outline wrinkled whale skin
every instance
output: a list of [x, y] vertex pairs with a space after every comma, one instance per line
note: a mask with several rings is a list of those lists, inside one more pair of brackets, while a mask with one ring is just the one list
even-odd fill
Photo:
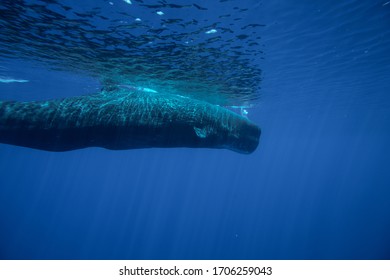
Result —
[[115, 92], [103, 92], [99, 94], [45, 101], [22, 102], [10, 101], [0, 102], [0, 143], [15, 145], [50, 151], [66, 151], [90, 147], [102, 147], [114, 150], [159, 147], [223, 148], [243, 153], [251, 153], [257, 148], [260, 135], [260, 128], [247, 119], [222, 107], [179, 95], [143, 92], [125, 89], [120, 89]]

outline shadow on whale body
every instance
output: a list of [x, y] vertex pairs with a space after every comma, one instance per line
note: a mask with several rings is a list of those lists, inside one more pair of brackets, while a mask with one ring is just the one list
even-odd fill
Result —
[[124, 89], [119, 89], [114, 92], [103, 92], [99, 94], [55, 100], [30, 102], [18, 102], [8, 101], [0, 102], [0, 143], [15, 145], [50, 151], [66, 151], [90, 147], [102, 147], [113, 150], [160, 147], [220, 148], [228, 149], [241, 153], [250, 154], [257, 148], [261, 131], [256, 125], [247, 119], [227, 109], [201, 101], [177, 95]]

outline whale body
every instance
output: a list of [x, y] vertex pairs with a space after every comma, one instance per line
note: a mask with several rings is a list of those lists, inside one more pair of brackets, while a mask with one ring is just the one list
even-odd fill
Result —
[[160, 147], [219, 148], [223, 148], [242, 153], [251, 153], [257, 148], [261, 132], [259, 127], [247, 119], [222, 107], [191, 98], [170, 94], [132, 90], [122, 88], [114, 92], [103, 92], [98, 94], [44, 101], [21, 102], [11, 101], [0, 102], [0, 143], [8, 144], [49, 151], [66, 151], [90, 147], [101, 147], [114, 150]]

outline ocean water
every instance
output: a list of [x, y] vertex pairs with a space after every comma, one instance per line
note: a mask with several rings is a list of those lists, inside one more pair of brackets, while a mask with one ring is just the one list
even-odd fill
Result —
[[38, 1], [2, 0], [0, 4], [0, 100], [41, 100], [95, 93], [118, 83], [178, 93], [237, 110], [242, 108], [248, 111], [248, 117], [262, 128], [260, 144], [254, 154], [244, 155], [225, 150], [175, 148], [116, 151], [94, 148], [56, 153], [0, 144], [0, 259], [390, 259], [390, 3], [386, 1], [290, 1], [286, 0], [268, 1], [178, 1], [103, 1], [45, 0]]

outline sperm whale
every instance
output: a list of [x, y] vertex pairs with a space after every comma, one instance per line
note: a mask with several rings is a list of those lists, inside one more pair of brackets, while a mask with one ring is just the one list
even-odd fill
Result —
[[121, 88], [113, 92], [104, 91], [97, 94], [43, 101], [18, 102], [14, 101], [0, 101], [0, 143], [20, 146], [49, 151], [66, 151], [90, 147], [101, 147], [114, 150], [161, 147], [215, 148], [222, 149], [227, 149], [246, 154], [252, 153], [258, 146], [261, 131], [259, 127], [248, 119], [222, 107], [199, 100], [178, 95]]

